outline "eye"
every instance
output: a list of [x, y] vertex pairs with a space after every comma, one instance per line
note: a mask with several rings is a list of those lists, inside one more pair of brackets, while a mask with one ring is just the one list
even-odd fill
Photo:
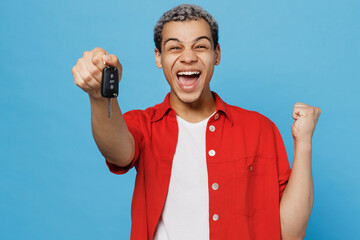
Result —
[[168, 49], [170, 50], [180, 50], [180, 47], [176, 46], [173, 46]]
[[194, 48], [198, 49], [207, 49], [208, 47], [204, 45], [199, 45]]

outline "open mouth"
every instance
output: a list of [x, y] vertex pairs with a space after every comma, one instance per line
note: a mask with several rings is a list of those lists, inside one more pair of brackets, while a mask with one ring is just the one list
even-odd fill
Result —
[[181, 71], [177, 73], [177, 77], [181, 87], [185, 89], [185, 90], [190, 89], [195, 86], [200, 76], [201, 72], [199, 71]]

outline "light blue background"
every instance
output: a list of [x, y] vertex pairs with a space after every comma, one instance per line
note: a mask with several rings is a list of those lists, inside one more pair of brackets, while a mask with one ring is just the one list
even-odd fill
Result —
[[[135, 175], [135, 170], [121, 177], [109, 173], [102, 157], [96, 147], [91, 134], [89, 101], [87, 95], [74, 85], [71, 69], [85, 50], [101, 47], [118, 56], [124, 67], [119, 99], [123, 111], [146, 108], [162, 101], [169, 88], [161, 71], [156, 68], [153, 56], [154, 45], [152, 31], [154, 25], [163, 12], [177, 5], [181, 1], [97, 1], [93, 0], [71, 1], [23, 1], [17, 0], [0, 2], [0, 75], [1, 79], [0, 94], [0, 239], [130, 239], [130, 208]], [[314, 137], [313, 152], [313, 171], [315, 191], [315, 200], [312, 214], [308, 226], [306, 239], [355, 239], [359, 236], [360, 196], [359, 158], [360, 78], [360, 2], [355, 0], [283, 1], [221, 1], [197, 1], [217, 19], [220, 29], [220, 42], [222, 49], [222, 61], [215, 71], [211, 86], [228, 103], [261, 112], [275, 122], [283, 136], [291, 164], [293, 152], [293, 143], [290, 129], [293, 121], [291, 115], [293, 105], [298, 101], [321, 107], [322, 112]]]

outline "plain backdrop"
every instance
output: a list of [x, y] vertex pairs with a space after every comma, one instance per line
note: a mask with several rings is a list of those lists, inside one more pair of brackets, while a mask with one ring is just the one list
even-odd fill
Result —
[[[154, 60], [153, 27], [163, 12], [181, 3], [177, 1], [156, 0], [152, 1], [91, 0], [29, 1], [0, 1], [0, 150], [0, 239], [129, 239], [131, 226], [130, 209], [136, 169], [120, 177], [110, 173], [92, 138], [90, 122], [90, 109], [88, 95], [74, 85], [71, 70], [84, 51], [100, 47], [119, 57], [124, 69], [118, 100], [124, 112], [133, 109], [144, 109], [162, 101], [169, 89], [161, 69], [157, 69]], [[228, 103], [259, 112], [270, 118], [278, 127], [283, 137], [291, 165], [293, 153], [293, 143], [291, 132], [293, 105], [298, 101], [322, 108], [322, 112], [313, 140], [313, 169], [315, 200], [305, 239], [357, 239], [359, 235], [360, 197], [359, 157], [360, 79], [360, 2], [356, 0], [281, 1], [275, 0], [244, 1], [225, 1], [205, 0], [195, 2], [211, 13], [218, 20], [222, 57], [221, 64], [216, 68], [210, 87]]]

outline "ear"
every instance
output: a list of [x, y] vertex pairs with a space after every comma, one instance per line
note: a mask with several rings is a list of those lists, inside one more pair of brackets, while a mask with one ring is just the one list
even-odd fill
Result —
[[219, 43], [216, 47], [215, 52], [215, 65], [219, 65], [220, 64], [221, 54], [220, 44]]
[[161, 69], [162, 67], [161, 59], [161, 55], [160, 51], [156, 48], [155, 49], [155, 53], [154, 51], [155, 55], [155, 61], [158, 68]]

